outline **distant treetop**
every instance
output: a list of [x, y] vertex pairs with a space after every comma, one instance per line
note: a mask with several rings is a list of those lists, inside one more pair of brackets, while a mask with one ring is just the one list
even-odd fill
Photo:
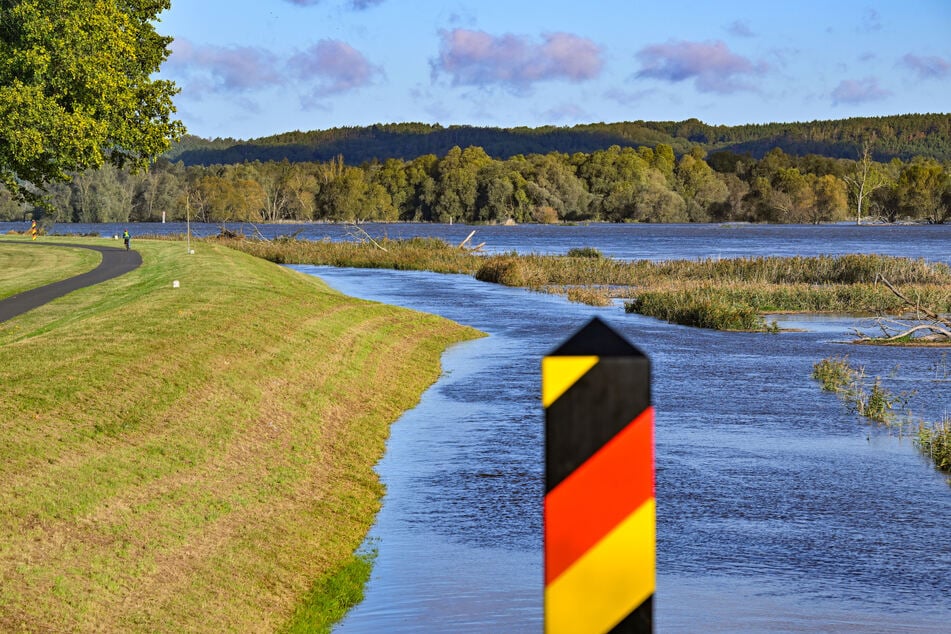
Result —
[[169, 160], [181, 160], [187, 165], [231, 164], [252, 161], [323, 162], [342, 155], [349, 165], [393, 158], [409, 160], [428, 154], [443, 156], [453, 147], [481, 147], [492, 158], [505, 159], [518, 155], [561, 153], [590, 153], [617, 145], [621, 147], [655, 147], [659, 144], [669, 145], [679, 157], [698, 147], [707, 153], [726, 151], [761, 158], [775, 147], [792, 156], [818, 155], [833, 158], [855, 159], [862, 155], [864, 144], [871, 141], [872, 157], [884, 163], [896, 157], [906, 161], [918, 155], [943, 162], [951, 160], [951, 114], [910, 114], [837, 120], [787, 123], [751, 124], [735, 126], [709, 125], [696, 119], [677, 122], [653, 122], [641, 121], [576, 125], [571, 127], [500, 128], [412, 123], [377, 124], [363, 127], [344, 127], [305, 132], [293, 131], [251, 140], [221, 139], [208, 140], [188, 135], [165, 155]]

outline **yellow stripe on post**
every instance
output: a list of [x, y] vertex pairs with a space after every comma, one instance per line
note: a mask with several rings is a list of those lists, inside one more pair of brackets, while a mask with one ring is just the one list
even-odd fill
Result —
[[542, 374], [543, 378], [542, 391], [542, 397], [543, 407], [547, 407], [568, 390], [578, 379], [589, 371], [600, 359], [596, 356], [564, 356], [560, 357], [545, 357], [542, 361]]
[[652, 498], [621, 523], [562, 574], [547, 586], [545, 593], [547, 634], [580, 634], [608, 632], [653, 594], [655, 589], [655, 504]]

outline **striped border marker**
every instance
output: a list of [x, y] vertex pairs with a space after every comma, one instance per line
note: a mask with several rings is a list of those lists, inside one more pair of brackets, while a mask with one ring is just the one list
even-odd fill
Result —
[[542, 361], [542, 399], [546, 415], [546, 493], [544, 503], [545, 594], [545, 633], [653, 632], [652, 605], [655, 588], [655, 511], [653, 438], [654, 416], [650, 393], [650, 363], [647, 357], [597, 317]]

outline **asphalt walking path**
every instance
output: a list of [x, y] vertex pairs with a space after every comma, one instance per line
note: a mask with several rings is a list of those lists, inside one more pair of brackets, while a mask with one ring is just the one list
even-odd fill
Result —
[[141, 255], [137, 251], [114, 247], [74, 244], [28, 242], [23, 244], [31, 244], [72, 248], [83, 248], [99, 251], [102, 255], [101, 263], [95, 269], [79, 275], [20, 293], [0, 301], [0, 322], [6, 321], [74, 291], [112, 279], [138, 268], [142, 263]]

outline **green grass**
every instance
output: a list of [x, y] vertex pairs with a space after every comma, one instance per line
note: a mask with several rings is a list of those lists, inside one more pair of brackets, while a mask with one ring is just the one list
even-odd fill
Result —
[[721, 330], [740, 331], [767, 331], [776, 329], [766, 323], [760, 312], [742, 300], [733, 299], [722, 293], [721, 289], [711, 286], [687, 289], [654, 291], [648, 290], [640, 292], [634, 300], [625, 304], [625, 311], [643, 314], [683, 325]]
[[79, 291], [0, 325], [0, 483], [0, 630], [170, 632], [271, 631], [282, 629], [306, 604], [321, 605], [315, 597], [337, 592], [337, 579], [353, 577], [354, 556], [379, 507], [382, 488], [372, 468], [382, 454], [390, 425], [439, 375], [439, 357], [447, 345], [479, 334], [440, 318], [341, 296], [318, 280], [210, 242], [198, 244], [194, 255], [186, 255], [182, 242], [137, 240], [132, 244], [143, 254], [143, 266], [125, 276]]
[[[81, 274], [95, 268], [101, 261], [101, 256], [98, 252], [86, 249], [64, 249], [30, 242], [29, 239], [17, 239], [6, 237], [0, 239], [0, 300], [27, 290]], [[62, 240], [44, 238], [43, 242], [62, 242]]]
[[283, 634], [312, 634], [330, 632], [332, 628], [347, 612], [351, 607], [362, 601], [364, 595], [363, 590], [371, 574], [375, 553], [364, 554], [358, 553], [336, 574], [322, 579], [313, 587], [288, 623], [282, 629]]
[[567, 251], [567, 257], [586, 258], [600, 258], [604, 257], [602, 252], [598, 249], [593, 247], [581, 247], [577, 248], [572, 248]]
[[443, 273], [474, 273], [482, 257], [464, 250], [455, 248], [438, 239], [426, 238], [414, 238], [406, 240], [381, 239], [375, 243], [348, 241], [312, 241], [284, 238], [270, 241], [239, 239], [228, 239], [214, 240], [265, 259], [282, 264], [317, 264], [363, 268], [382, 268], [402, 270], [425, 270]]

